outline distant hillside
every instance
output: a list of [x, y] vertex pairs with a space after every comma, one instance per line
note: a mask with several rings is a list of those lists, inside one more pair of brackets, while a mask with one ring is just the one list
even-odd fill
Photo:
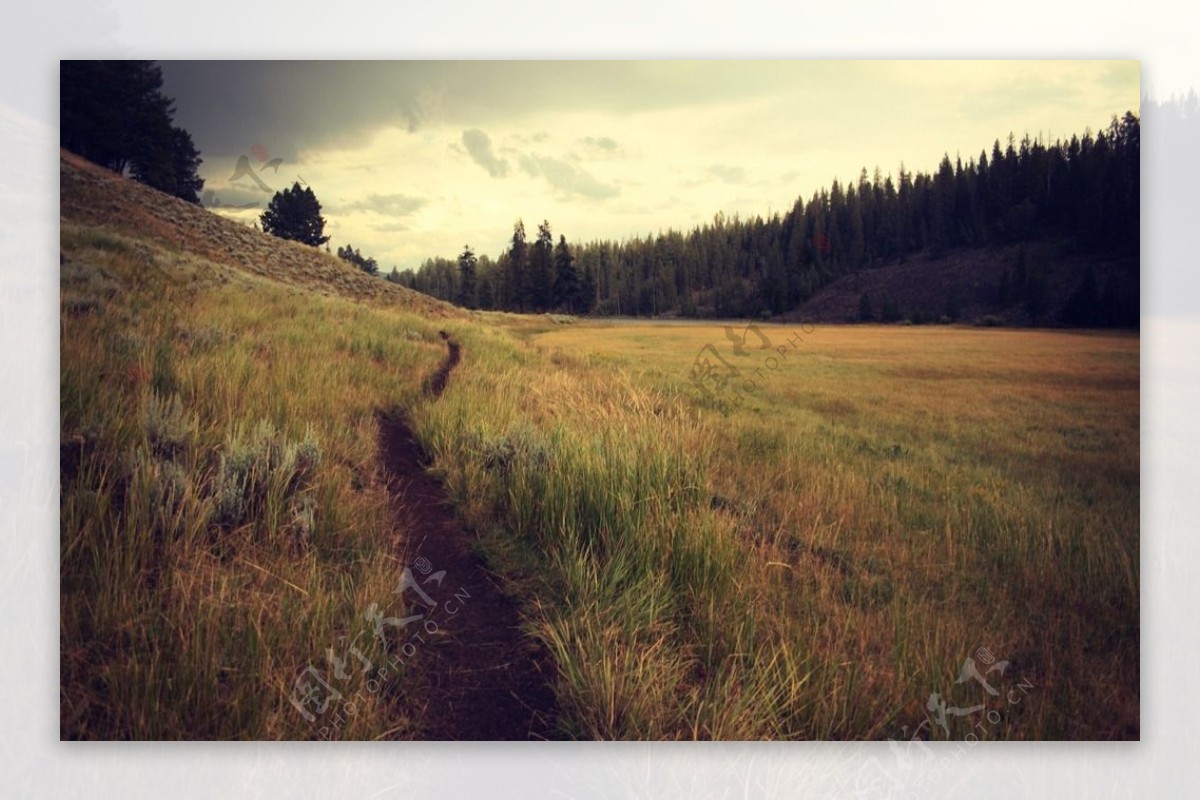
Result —
[[1069, 243], [1040, 242], [996, 248], [958, 249], [937, 260], [924, 253], [904, 261], [844, 275], [816, 292], [808, 301], [777, 319], [832, 323], [863, 321], [863, 312], [869, 312], [873, 321], [956, 322], [1052, 326], [1061, 325], [1091, 270], [1095, 287], [1093, 309], [1109, 326], [1136, 327], [1139, 292], [1138, 261], [1132, 257], [1101, 257], [1077, 252]]
[[398, 307], [431, 317], [463, 317], [465, 313], [451, 305], [371, 275], [320, 249], [277, 238], [220, 216], [201, 207], [163, 193], [98, 166], [66, 150], [60, 150], [60, 218], [65, 222], [103, 227], [135, 237], [153, 240], [171, 249], [179, 249], [228, 266], [284, 283], [331, 294]]

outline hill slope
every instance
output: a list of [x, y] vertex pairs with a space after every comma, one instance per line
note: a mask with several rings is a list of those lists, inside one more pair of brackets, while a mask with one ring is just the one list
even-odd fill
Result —
[[[393, 495], [380, 466], [379, 414], [414, 408], [421, 396], [421, 382], [440, 362], [446, 346], [437, 332], [462, 327], [463, 312], [366, 274], [313, 248], [267, 236], [62, 153], [61, 159], [60, 256], [60, 735], [65, 739], [309, 739], [332, 736], [328, 719], [301, 713], [297, 689], [308, 669], [326, 671], [330, 652], [355, 636], [370, 603], [402, 616], [409, 606], [393, 592], [399, 571], [422, 533]], [[386, 692], [369, 693], [366, 672], [358, 671], [337, 686], [347, 699], [360, 690], [366, 699], [336, 732], [338, 738], [417, 737], [424, 727], [420, 689], [412, 674], [390, 673]], [[388, 655], [377, 638], [362, 637], [358, 644], [376, 665]]]
[[221, 264], [287, 284], [298, 285], [319, 292], [380, 303], [432, 317], [466, 317], [462, 311], [446, 303], [370, 275], [320, 249], [282, 239], [257, 231], [100, 167], [64, 149], [60, 153], [60, 217], [65, 222], [101, 227], [160, 243], [170, 249], [185, 251]]
[[[874, 320], [880, 320], [885, 300], [894, 301], [899, 320], [935, 322], [944, 317], [963, 322], [977, 322], [987, 315], [1007, 325], [1061, 325], [1065, 308], [1090, 268], [1099, 287], [1112, 287], [1118, 302], [1116, 325], [1131, 325], [1136, 320], [1138, 304], [1138, 264], [1131, 258], [1103, 258], [1076, 251], [1068, 242], [1037, 242], [1003, 247], [969, 248], [954, 250], [938, 260], [923, 254], [909, 259], [841, 276], [821, 289], [798, 308], [782, 315], [778, 319], [829, 323], [860, 322], [860, 302], [864, 293], [869, 300]], [[1039, 280], [1041, 312], [1035, 320], [1029, 310], [1029, 280]], [[1029, 277], [1023, 290], [1017, 276], [1023, 272]]]

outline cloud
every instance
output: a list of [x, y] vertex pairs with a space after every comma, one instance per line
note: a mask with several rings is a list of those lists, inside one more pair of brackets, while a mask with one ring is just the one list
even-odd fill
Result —
[[727, 183], [740, 183], [744, 181], [746, 177], [746, 173], [744, 169], [740, 167], [731, 167], [721, 164], [710, 166], [706, 171], [708, 175], [718, 179]]
[[471, 158], [488, 172], [493, 178], [504, 177], [508, 171], [508, 162], [498, 157], [493, 150], [491, 141], [486, 133], [478, 129], [470, 129], [463, 132], [462, 137], [462, 142]]
[[[207, 156], [236, 157], [258, 142], [289, 164], [298, 161], [301, 151], [319, 151], [331, 146], [350, 148], [366, 146], [381, 128], [397, 128], [411, 133], [439, 126], [496, 125], [524, 116], [528, 110], [592, 111], [622, 114], [740, 99], [796, 82], [795, 74], [811, 71], [804, 61], [788, 70], [776, 62], [368, 61], [162, 61], [165, 95], [176, 99], [175, 123], [191, 132], [199, 150]], [[539, 129], [531, 135], [535, 143], [547, 140], [547, 132]]]
[[605, 199], [619, 194], [619, 188], [603, 183], [581, 168], [576, 167], [561, 159], [536, 155], [523, 155], [520, 161], [521, 168], [529, 175], [544, 177], [551, 186], [565, 194], [575, 194], [594, 199]]
[[520, 155], [519, 164], [520, 168], [527, 174], [532, 177], [537, 177], [541, 174], [541, 170], [538, 161], [537, 157], [526, 154]]
[[384, 195], [371, 193], [365, 199], [342, 205], [337, 211], [367, 211], [386, 216], [399, 217], [410, 216], [428, 203], [425, 199], [401, 194], [390, 194]]
[[411, 230], [410, 226], [404, 223], [397, 222], [395, 223], [388, 223], [380, 225], [373, 225], [369, 226], [372, 231], [383, 233], [398, 233], [407, 232]]
[[591, 147], [611, 152], [616, 151], [619, 147], [618, 143], [612, 138], [607, 136], [597, 137], [588, 136], [583, 139], [583, 143]]

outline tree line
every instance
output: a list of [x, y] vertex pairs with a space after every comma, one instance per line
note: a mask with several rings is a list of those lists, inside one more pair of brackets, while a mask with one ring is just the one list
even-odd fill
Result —
[[[718, 213], [711, 222], [684, 232], [672, 230], [626, 240], [569, 244], [562, 235], [555, 245], [548, 221], [539, 225], [535, 241], [529, 243], [522, 220], [517, 220], [508, 247], [494, 259], [471, 253], [467, 270], [462, 255], [457, 259], [429, 258], [417, 270], [392, 271], [388, 279], [442, 299], [475, 308], [528, 312], [562, 311], [582, 314], [746, 317], [789, 312], [840, 276], [925, 254], [939, 259], [955, 248], [997, 246], [1052, 239], [1070, 240], [1087, 253], [1136, 258], [1139, 248], [1140, 170], [1140, 119], [1133, 111], [1112, 119], [1106, 129], [1046, 144], [1027, 135], [1017, 143], [1012, 135], [966, 162], [945, 156], [934, 173], [910, 172], [901, 164], [896, 176], [862, 170], [856, 182], [834, 182], [806, 200], [799, 198], [787, 213], [743, 220]], [[1036, 298], [1038, 288], [1023, 277], [1018, 291]]]

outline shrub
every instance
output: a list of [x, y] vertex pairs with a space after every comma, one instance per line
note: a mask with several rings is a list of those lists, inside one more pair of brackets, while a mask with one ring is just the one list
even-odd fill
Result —
[[248, 432], [237, 430], [227, 443], [219, 462], [214, 481], [214, 522], [225, 527], [236, 527], [252, 520], [267, 527], [282, 520], [292, 522], [297, 509], [305, 510], [307, 485], [320, 463], [321, 456], [320, 447], [310, 433], [299, 443], [291, 442], [266, 421], [261, 421]]
[[188, 450], [192, 443], [197, 429], [196, 417], [185, 414], [180, 396], [174, 393], [167, 397], [156, 392], [152, 392], [143, 414], [143, 423], [151, 452], [157, 457], [163, 459], [172, 459]]

